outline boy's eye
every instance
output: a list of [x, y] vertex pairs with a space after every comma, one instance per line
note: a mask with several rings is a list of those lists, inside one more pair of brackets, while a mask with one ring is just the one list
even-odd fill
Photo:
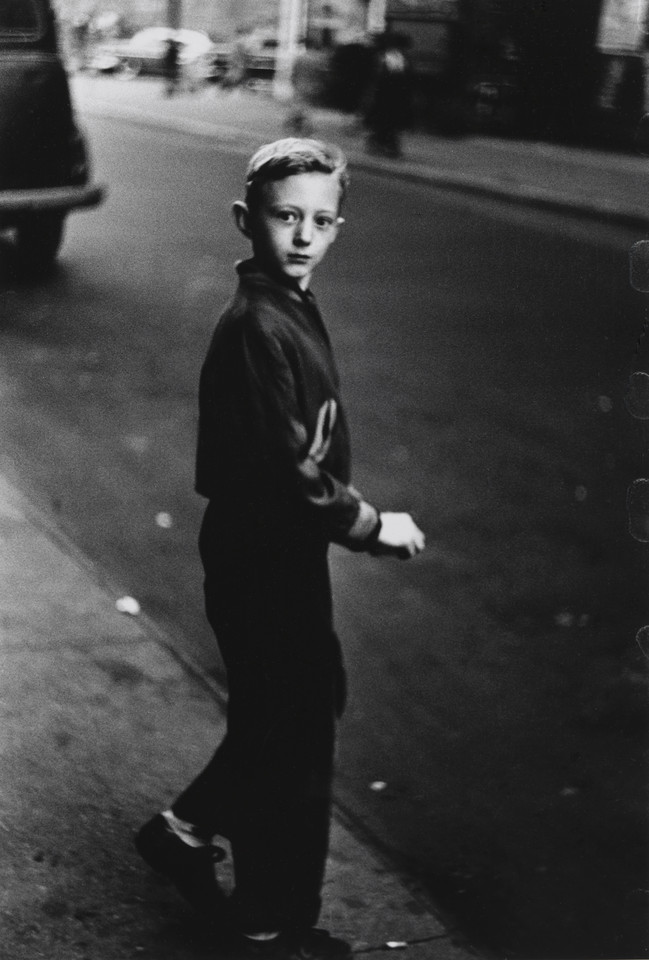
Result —
[[334, 221], [331, 217], [322, 216], [315, 219], [316, 226], [322, 229], [330, 229], [334, 225]]
[[282, 222], [289, 223], [294, 223], [297, 219], [297, 215], [293, 211], [285, 210], [277, 211], [277, 216]]

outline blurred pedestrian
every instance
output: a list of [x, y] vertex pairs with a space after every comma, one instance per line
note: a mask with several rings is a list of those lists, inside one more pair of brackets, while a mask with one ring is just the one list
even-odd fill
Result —
[[200, 375], [196, 490], [208, 500], [200, 535], [207, 617], [215, 632], [228, 675], [228, 734], [205, 769], [167, 810], [144, 825], [135, 842], [145, 860], [170, 877], [200, 908], [208, 895], [216, 906], [219, 890], [208, 868], [214, 836], [226, 836], [231, 841], [236, 886], [228, 905], [232, 931], [228, 957], [266, 957], [281, 960], [331, 960], [350, 957], [349, 945], [316, 928], [328, 845], [336, 719], [345, 703], [345, 678], [340, 645], [334, 630], [327, 554], [331, 541], [355, 551], [411, 557], [423, 550], [424, 536], [407, 513], [379, 513], [350, 484], [349, 436], [331, 344], [310, 287], [312, 274], [339, 233], [341, 205], [347, 188], [346, 160], [338, 149], [313, 140], [289, 138], [262, 147], [249, 162], [245, 199], [233, 205], [237, 226], [252, 244], [252, 258], [237, 264], [238, 288], [218, 323]]
[[90, 19], [87, 15], [83, 15], [74, 22], [73, 29], [75, 56], [75, 68], [80, 71], [84, 70], [87, 66], [89, 55], [91, 28], [91, 23]]
[[165, 82], [165, 92], [166, 96], [173, 96], [178, 89], [180, 80], [180, 44], [175, 38], [169, 38], [166, 42], [166, 47], [163, 62], [163, 71]]
[[296, 58], [293, 70], [292, 83], [293, 91], [291, 103], [283, 126], [286, 135], [298, 138], [308, 138], [313, 136], [315, 130], [311, 115], [311, 103], [315, 98], [314, 79], [312, 75], [311, 61], [308, 55], [303, 54]]
[[245, 84], [247, 77], [248, 55], [246, 44], [243, 36], [239, 35], [236, 39], [230, 52], [226, 69], [221, 82], [222, 89], [230, 91], [238, 89]]
[[376, 39], [376, 49], [369, 87], [365, 119], [369, 132], [367, 140], [367, 151], [393, 157], [401, 156], [401, 134], [411, 121], [412, 78], [410, 65], [406, 53], [409, 39], [400, 34], [384, 33]]

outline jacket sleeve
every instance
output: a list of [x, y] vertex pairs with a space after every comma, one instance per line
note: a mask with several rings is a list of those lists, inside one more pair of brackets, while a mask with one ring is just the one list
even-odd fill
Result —
[[361, 498], [358, 493], [328, 472], [323, 466], [331, 441], [336, 419], [336, 401], [332, 398], [326, 401], [319, 410], [314, 431], [310, 436], [299, 407], [295, 377], [286, 353], [278, 338], [252, 324], [244, 333], [245, 367], [248, 377], [248, 394], [252, 407], [253, 434], [250, 439], [259, 455], [259, 469], [269, 476], [277, 477], [289, 495], [294, 496], [317, 526], [330, 541], [338, 543], [352, 550], [371, 550], [381, 523], [377, 510]]

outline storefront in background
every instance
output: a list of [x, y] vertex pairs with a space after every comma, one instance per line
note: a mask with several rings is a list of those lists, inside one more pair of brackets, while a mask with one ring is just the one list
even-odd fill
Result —
[[464, 103], [467, 65], [465, 0], [387, 0], [385, 11], [385, 27], [390, 33], [399, 34], [407, 41], [407, 51], [415, 80], [416, 94], [416, 112], [420, 121], [450, 131], [464, 127]]
[[598, 29], [596, 45], [601, 57], [601, 75], [598, 91], [597, 104], [602, 111], [617, 112], [623, 115], [628, 111], [632, 113], [645, 113], [649, 111], [649, 73], [647, 62], [647, 25], [649, 0], [603, 0]]

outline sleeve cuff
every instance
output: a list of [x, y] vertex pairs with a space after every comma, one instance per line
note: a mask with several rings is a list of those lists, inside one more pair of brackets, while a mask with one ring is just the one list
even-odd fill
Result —
[[380, 530], [380, 519], [378, 511], [372, 506], [362, 499], [359, 503], [359, 511], [354, 523], [348, 532], [348, 538], [356, 545], [361, 546], [365, 546], [365, 542], [376, 533], [377, 538]]

